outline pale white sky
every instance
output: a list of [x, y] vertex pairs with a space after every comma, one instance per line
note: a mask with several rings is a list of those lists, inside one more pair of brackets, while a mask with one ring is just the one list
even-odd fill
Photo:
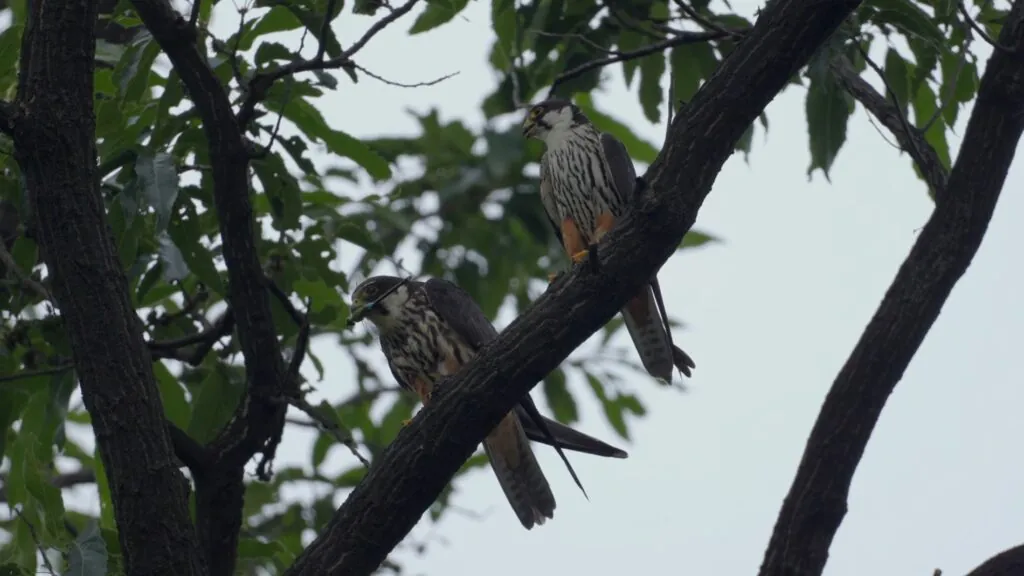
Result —
[[[755, 573], [823, 398], [933, 207], [922, 183], [915, 178], [908, 159], [889, 146], [860, 110], [850, 121], [849, 139], [833, 169], [831, 185], [819, 174], [809, 181], [803, 89], [791, 88], [768, 107], [771, 129], [766, 140], [759, 128], [749, 167], [738, 154], [727, 163], [698, 217], [697, 227], [725, 239], [724, 243], [674, 256], [659, 273], [669, 312], [689, 326], [675, 335], [697, 364], [689, 395], [663, 389], [639, 376], [636, 382], [649, 414], [632, 425], [633, 443], [615, 437], [584, 382], [569, 380], [582, 408], [579, 428], [630, 450], [626, 461], [570, 454], [592, 499], [585, 501], [551, 448], [536, 449], [559, 502], [554, 520], [529, 532], [521, 528], [488, 468], [476, 471], [460, 484], [455, 504], [486, 515], [482, 520], [451, 513], [436, 526], [423, 519], [411, 537], [431, 542], [425, 554], [399, 553], [408, 574], [498, 576], [583, 574], [603, 575], [672, 573], [711, 576]], [[1018, 162], [1011, 173], [985, 243], [887, 405], [853, 483], [848, 513], [831, 550], [827, 576], [926, 575], [939, 566], [949, 575], [962, 574], [996, 552], [1024, 540], [1020, 441], [1024, 434], [1024, 382], [1016, 355], [1022, 343], [1024, 277], [1018, 252], [1024, 241], [1023, 173]], [[434, 87], [397, 89], [364, 77], [356, 86], [339, 73], [340, 88], [318, 104], [332, 126], [365, 137], [417, 130], [406, 110], [439, 109], [443, 118], [459, 118], [479, 127], [479, 104], [497, 80], [486, 61], [491, 39], [489, 3], [476, 0], [448, 26], [412, 38], [405, 35], [415, 16], [378, 35], [356, 58], [360, 65], [392, 80], [415, 83], [458, 70], [459, 75]], [[651, 142], [661, 143], [666, 128], [648, 123], [615, 67], [596, 101]], [[328, 372], [319, 389], [331, 400], [351, 394], [352, 366], [331, 340], [314, 344]], [[277, 465], [308, 463], [313, 435], [305, 430], [288, 429]], [[345, 13], [334, 27], [343, 46], [351, 44], [372, 21]], [[230, 3], [221, 3], [214, 31], [223, 38], [238, 25]], [[340, 446], [329, 453], [330, 469], [350, 468], [354, 459]], [[757, 2], [733, 0], [736, 10], [751, 15]], [[294, 47], [298, 33], [282, 35]]]

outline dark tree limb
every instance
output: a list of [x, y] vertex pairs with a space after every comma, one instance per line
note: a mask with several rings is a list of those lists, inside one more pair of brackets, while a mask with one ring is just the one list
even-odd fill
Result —
[[933, 194], [938, 195], [946, 186], [947, 172], [934, 149], [927, 143], [922, 132], [908, 123], [905, 116], [893, 101], [880, 93], [858, 74], [846, 57], [837, 57], [830, 62], [830, 66], [839, 84], [859, 102], [893, 134], [902, 149], [909, 153], [923, 175]]
[[[783, 504], [760, 571], [761, 576], [821, 575], [832, 539], [845, 514], [851, 480], [882, 409], [960, 277], [964, 274], [982, 241], [1024, 128], [1024, 59], [997, 49], [989, 59], [957, 159], [945, 190], [936, 195], [936, 207], [874, 315], [828, 393], [811, 433], [795, 478]], [[1017, 50], [1024, 45], [1024, 0], [1015, 0], [1000, 36], [1000, 42]]]
[[232, 312], [245, 362], [248, 387], [231, 420], [209, 447], [212, 459], [211, 467], [196, 482], [196, 516], [200, 539], [213, 574], [231, 574], [234, 570], [244, 494], [244, 465], [258, 452], [273, 456], [274, 438], [279, 438], [283, 427], [286, 408], [272, 400], [290, 392], [294, 383], [287, 380], [271, 315], [270, 302], [256, 248], [257, 234], [250, 197], [248, 151], [233, 112], [227, 93], [196, 46], [194, 28], [164, 0], [134, 0], [133, 4], [143, 22], [172, 62], [202, 120], [212, 171], [214, 204], [217, 211], [228, 276], [227, 302]]
[[1024, 545], [1019, 545], [1002, 552], [986, 561], [967, 574], [967, 576], [1017, 576], [1024, 573]]
[[650, 185], [637, 209], [638, 214], [611, 232], [601, 244], [601, 272], [595, 273], [582, 268], [559, 277], [539, 299], [454, 376], [435, 387], [434, 398], [392, 442], [317, 539], [303, 553], [286, 574], [290, 576], [370, 575], [411, 529], [487, 433], [529, 390], [591, 335], [609, 321], [633, 294], [668, 260], [692, 224], [717, 175], [747, 128], [860, 2], [856, 0], [774, 0], [766, 5], [754, 27], [674, 121], [666, 146], [645, 176]]
[[186, 576], [207, 574], [188, 512], [188, 486], [176, 464], [142, 327], [129, 298], [128, 286], [105, 216], [101, 197], [97, 188], [93, 77], [97, 1], [45, 2], [29, 2], [30, 12], [22, 41], [17, 99], [15, 105], [26, 122], [15, 122], [12, 135], [16, 159], [25, 177], [36, 233], [51, 278], [52, 290], [68, 333], [74, 364], [114, 501], [114, 512], [126, 573], [141, 576], [175, 574]]

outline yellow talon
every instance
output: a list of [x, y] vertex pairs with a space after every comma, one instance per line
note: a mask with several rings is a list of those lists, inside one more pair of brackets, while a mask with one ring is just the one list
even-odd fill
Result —
[[549, 283], [554, 282], [555, 280], [559, 275], [558, 273], [549, 273], [548, 275]]
[[578, 263], [582, 262], [589, 254], [589, 250], [583, 250], [571, 256], [574, 263]]
[[402, 426], [404, 427], [409, 425], [412, 421], [412, 419], [406, 419], [402, 421]]

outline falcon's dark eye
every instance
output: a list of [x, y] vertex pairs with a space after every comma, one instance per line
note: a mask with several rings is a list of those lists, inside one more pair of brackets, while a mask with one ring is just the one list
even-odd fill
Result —
[[535, 120], [541, 116], [543, 111], [539, 108], [534, 108], [530, 110], [529, 116], [531, 120]]

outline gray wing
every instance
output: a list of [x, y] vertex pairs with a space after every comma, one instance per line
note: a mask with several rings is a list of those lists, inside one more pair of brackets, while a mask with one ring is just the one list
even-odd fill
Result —
[[[431, 278], [425, 282], [424, 286], [430, 305], [443, 321], [472, 347], [476, 351], [498, 336], [497, 331], [471, 296], [460, 287], [443, 279]], [[587, 495], [580, 480], [535, 404], [528, 392], [519, 404], [526, 412], [534, 423], [542, 430], [565, 464], [578, 487]]]
[[601, 140], [606, 160], [610, 169], [617, 193], [631, 205], [633, 201], [633, 194], [636, 183], [636, 174], [634, 166], [626, 148], [620, 141], [610, 134], [602, 133]]
[[[635, 168], [623, 143], [608, 133], [602, 133], [601, 140], [605, 156], [615, 184], [617, 192], [621, 195], [625, 195], [630, 206], [636, 201], [636, 175]], [[669, 346], [672, 351], [674, 365], [687, 376], [691, 375], [690, 368], [696, 367], [693, 360], [683, 351], [674, 344], [667, 314], [659, 284], [655, 273], [651, 285], [668, 341]]]

